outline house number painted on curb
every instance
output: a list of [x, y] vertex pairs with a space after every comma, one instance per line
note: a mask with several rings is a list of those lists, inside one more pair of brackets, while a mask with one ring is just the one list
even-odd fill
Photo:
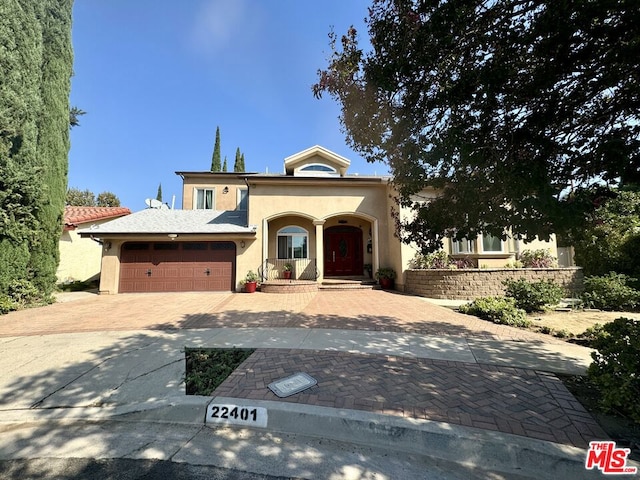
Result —
[[241, 425], [266, 428], [268, 416], [266, 408], [262, 407], [242, 406], [227, 404], [209, 404], [207, 410], [206, 423], [230, 424], [235, 425]]

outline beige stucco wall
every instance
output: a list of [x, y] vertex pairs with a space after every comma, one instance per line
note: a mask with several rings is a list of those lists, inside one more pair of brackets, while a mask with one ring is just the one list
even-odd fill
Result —
[[[194, 209], [194, 193], [195, 189], [215, 189], [214, 202], [214, 210], [223, 211], [236, 209], [238, 204], [238, 190], [241, 189], [247, 190], [247, 187], [243, 180], [233, 176], [221, 175], [212, 175], [210, 178], [188, 177], [184, 179], [183, 185], [182, 208], [186, 210]], [[228, 188], [228, 192], [224, 193], [225, 186]]]
[[[314, 221], [323, 222], [322, 229], [337, 225], [348, 225], [361, 228], [363, 232], [363, 262], [378, 266], [391, 267], [400, 273], [402, 266], [402, 259], [399, 240], [393, 235], [393, 226], [389, 213], [392, 200], [389, 196], [389, 187], [380, 181], [369, 184], [318, 184], [308, 183], [297, 185], [268, 185], [250, 182], [249, 199], [249, 224], [258, 225], [257, 237], [259, 241], [247, 248], [247, 260], [256, 265], [262, 264], [262, 241], [265, 226], [263, 219], [268, 219], [269, 257], [276, 257], [275, 236], [278, 229], [295, 223], [309, 231], [309, 257], [316, 258], [316, 239]], [[375, 249], [372, 254], [367, 254], [366, 245], [371, 230]], [[322, 269], [323, 265], [319, 262], [318, 268]]]
[[[62, 233], [59, 243], [60, 261], [56, 275], [59, 282], [85, 281], [95, 279], [99, 276], [101, 269], [101, 262], [102, 248], [99, 243], [89, 238], [82, 238], [78, 235], [77, 230], [69, 230]], [[93, 221], [85, 224], [81, 224], [78, 228], [85, 228], [90, 225], [99, 225], [113, 219], [99, 221]]]

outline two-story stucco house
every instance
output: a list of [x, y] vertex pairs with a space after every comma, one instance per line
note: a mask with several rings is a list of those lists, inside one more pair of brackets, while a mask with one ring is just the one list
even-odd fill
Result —
[[[374, 272], [380, 267], [390, 267], [398, 273], [396, 288], [403, 290], [403, 274], [416, 251], [409, 246], [402, 244], [396, 236], [392, 208], [396, 207], [392, 185], [388, 177], [348, 175], [349, 160], [318, 145], [284, 159], [283, 174], [188, 172], [175, 172], [183, 178], [182, 209], [146, 209], [97, 227], [89, 233], [103, 240], [103, 254], [100, 293], [167, 291], [237, 291], [248, 270], [256, 271], [266, 282], [280, 277], [286, 264], [292, 268], [292, 279], [319, 282], [332, 278], [364, 276], [364, 265], [371, 265]], [[519, 248], [519, 243], [486, 237], [447, 245], [449, 252], [476, 258], [479, 265], [497, 266], [513, 259]], [[555, 251], [555, 243], [544, 246]]]

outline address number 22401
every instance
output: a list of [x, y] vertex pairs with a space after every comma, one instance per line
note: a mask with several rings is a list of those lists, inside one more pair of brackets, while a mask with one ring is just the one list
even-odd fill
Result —
[[210, 404], [207, 409], [207, 423], [243, 425], [258, 427], [267, 427], [267, 410], [263, 407], [258, 407], [224, 404]]

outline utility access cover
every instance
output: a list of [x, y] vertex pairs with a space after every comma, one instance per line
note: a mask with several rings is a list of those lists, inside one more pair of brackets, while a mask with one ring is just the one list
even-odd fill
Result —
[[276, 395], [281, 398], [290, 396], [300, 392], [317, 384], [317, 380], [305, 373], [300, 372], [288, 377], [275, 381], [268, 385], [268, 388]]

